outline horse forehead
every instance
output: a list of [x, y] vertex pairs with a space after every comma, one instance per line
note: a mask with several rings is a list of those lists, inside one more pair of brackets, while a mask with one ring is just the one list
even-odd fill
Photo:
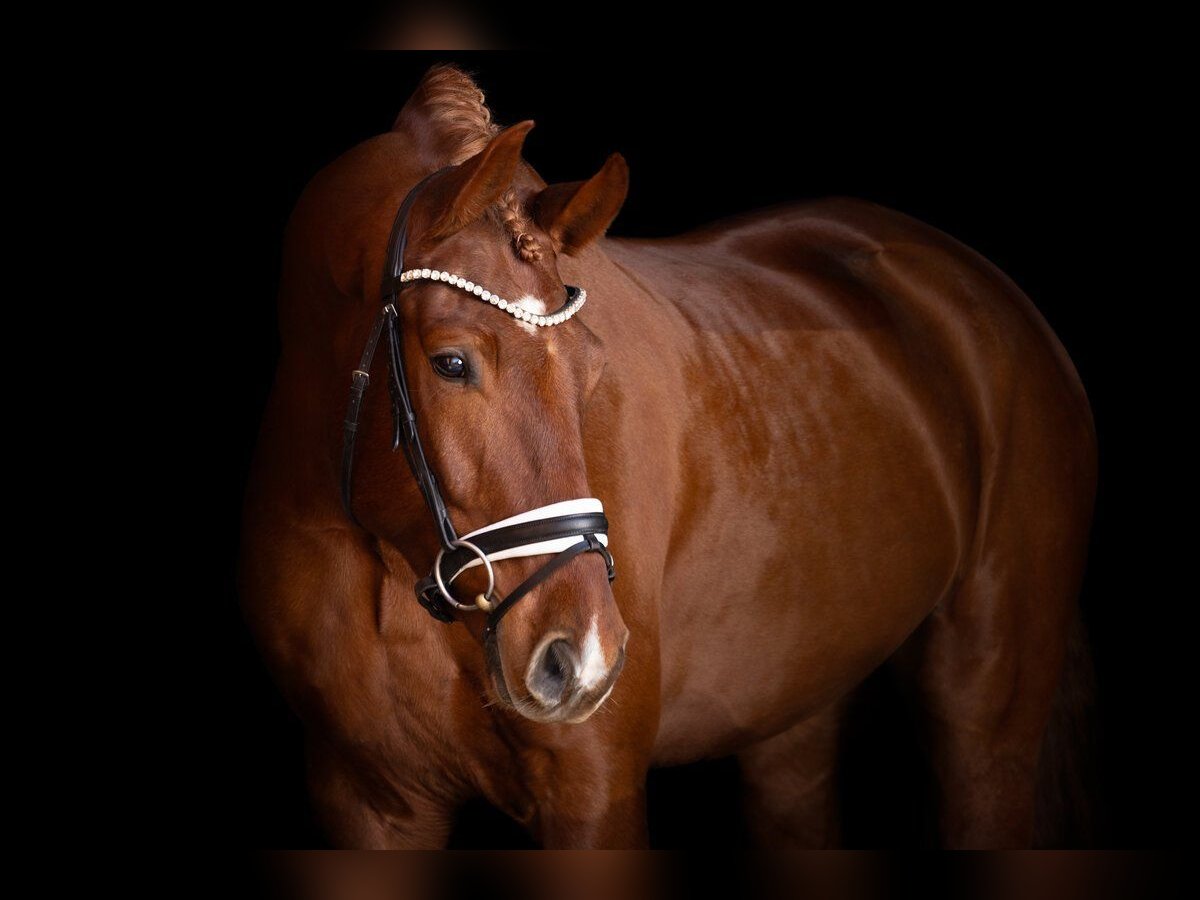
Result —
[[507, 317], [507, 321], [501, 322], [502, 335], [511, 330], [507, 340], [502, 338], [500, 345], [501, 356], [507, 358], [507, 375], [533, 401], [544, 411], [548, 406], [572, 408], [582, 384], [577, 376], [582, 368], [580, 361], [574, 358], [570, 342], [565, 344], [553, 334], [554, 327], [541, 328]]
[[421, 254], [421, 261], [412, 265], [449, 272], [475, 284], [495, 295], [520, 304], [531, 312], [542, 314], [559, 306], [550, 299], [556, 290], [554, 272], [519, 260], [508, 244], [491, 239], [485, 242], [454, 245], [447, 244], [430, 252]]

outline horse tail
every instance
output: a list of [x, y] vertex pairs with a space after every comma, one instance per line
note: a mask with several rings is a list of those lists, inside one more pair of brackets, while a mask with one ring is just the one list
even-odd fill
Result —
[[1063, 669], [1040, 754], [1038, 769], [1034, 844], [1038, 847], [1086, 847], [1094, 845], [1097, 838], [1097, 788], [1098, 778], [1096, 752], [1095, 679], [1092, 659], [1084, 623], [1077, 612], [1069, 633]]

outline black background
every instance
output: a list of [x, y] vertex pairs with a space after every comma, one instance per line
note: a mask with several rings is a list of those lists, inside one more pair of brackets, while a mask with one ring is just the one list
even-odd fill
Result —
[[[318, 65], [281, 63], [244, 75], [237, 91], [210, 97], [202, 146], [209, 190], [196, 199], [215, 251], [206, 262], [206, 319], [221, 352], [206, 381], [207, 428], [203, 462], [216, 525], [205, 532], [211, 562], [197, 582], [206, 624], [200, 679], [207, 703], [192, 736], [204, 759], [173, 773], [194, 801], [192, 819], [214, 837], [246, 847], [321, 846], [323, 841], [304, 797], [300, 727], [273, 687], [239, 618], [233, 584], [241, 493], [277, 350], [274, 318], [281, 236], [289, 211], [309, 178], [339, 153], [388, 127], [422, 73], [433, 61], [457, 61], [477, 76], [499, 123], [536, 119], [525, 156], [550, 182], [587, 177], [616, 149], [625, 154], [633, 173], [630, 196], [612, 234], [664, 236], [738, 211], [832, 193], [861, 197], [904, 211], [957, 237], [993, 261], [1030, 295], [1059, 336], [1078, 368], [1093, 406], [1100, 441], [1101, 479], [1083, 606], [1098, 673], [1097, 738], [1087, 757], [1098, 771], [1095, 801], [1101, 846], [1172, 844], [1178, 767], [1175, 657], [1161, 609], [1169, 598], [1144, 511], [1142, 440], [1155, 414], [1141, 393], [1129, 347], [1131, 286], [1122, 263], [1139, 222], [1136, 167], [1112, 132], [1137, 127], [1138, 113], [1115, 83], [964, 84], [954, 72], [894, 73], [865, 85], [802, 74], [783, 61], [747, 68], [716, 65], [699, 55], [689, 64], [657, 62], [632, 52], [618, 65], [563, 64], [560, 54], [356, 56]], [[857, 846], [909, 846], [932, 842], [927, 776], [906, 717], [884, 678], [874, 677], [853, 717], [842, 776], [846, 840]], [[651, 776], [651, 834], [661, 846], [739, 843], [743, 837], [733, 762], [717, 761]], [[472, 809], [455, 834], [459, 845], [520, 844], [523, 836], [486, 809]]]

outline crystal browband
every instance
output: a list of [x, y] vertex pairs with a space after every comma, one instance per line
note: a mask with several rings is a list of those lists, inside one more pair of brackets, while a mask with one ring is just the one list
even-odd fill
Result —
[[571, 318], [586, 302], [586, 291], [577, 287], [567, 286], [567, 302], [559, 309], [552, 313], [542, 315], [523, 308], [518, 301], [507, 300], [475, 283], [455, 274], [434, 269], [423, 268], [404, 271], [399, 276], [399, 282], [410, 282], [420, 280], [440, 281], [463, 290], [480, 300], [494, 306], [521, 321], [540, 327], [547, 327], [560, 324]]

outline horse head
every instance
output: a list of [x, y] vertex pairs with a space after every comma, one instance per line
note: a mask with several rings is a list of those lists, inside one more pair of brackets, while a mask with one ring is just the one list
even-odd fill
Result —
[[[577, 312], [586, 295], [566, 285], [557, 266], [561, 256], [579, 254], [604, 232], [626, 197], [627, 167], [616, 154], [590, 180], [547, 186], [520, 158], [532, 121], [497, 130], [471, 80], [452, 69], [431, 70], [398, 118], [392, 134], [368, 143], [334, 166], [362, 173], [338, 175], [339, 193], [362, 213], [343, 224], [333, 279], [357, 295], [335, 326], [335, 343], [355, 350], [384, 302], [383, 323], [393, 370], [402, 366], [405, 384], [390, 386], [409, 397], [423, 460], [451, 526], [438, 534], [402, 456], [382, 436], [386, 391], [374, 391], [364, 408], [362, 437], [349, 436], [353, 472], [352, 515], [369, 534], [402, 556], [418, 574], [430, 571], [447, 534], [465, 537], [531, 510], [540, 522], [552, 514], [598, 510], [585, 465], [582, 417], [604, 367], [603, 346]], [[485, 646], [490, 679], [499, 699], [535, 721], [583, 721], [608, 697], [622, 666], [628, 632], [610, 588], [611, 564], [600, 533], [540, 542], [529, 536], [523, 549], [548, 548], [532, 555], [493, 553], [487, 566], [473, 546], [458, 546], [459, 564], [446, 571], [441, 588], [426, 579], [423, 600], [441, 618], [461, 622]], [[402, 214], [404, 273], [390, 272], [381, 256], [401, 198], [408, 198]], [[561, 549], [583, 540], [590, 550], [548, 567]], [[475, 602], [486, 611], [520, 595], [500, 620], [472, 610]], [[397, 400], [397, 445], [405, 411]], [[388, 277], [400, 288], [388, 303]], [[378, 284], [381, 270], [386, 288], [381, 302]]]

